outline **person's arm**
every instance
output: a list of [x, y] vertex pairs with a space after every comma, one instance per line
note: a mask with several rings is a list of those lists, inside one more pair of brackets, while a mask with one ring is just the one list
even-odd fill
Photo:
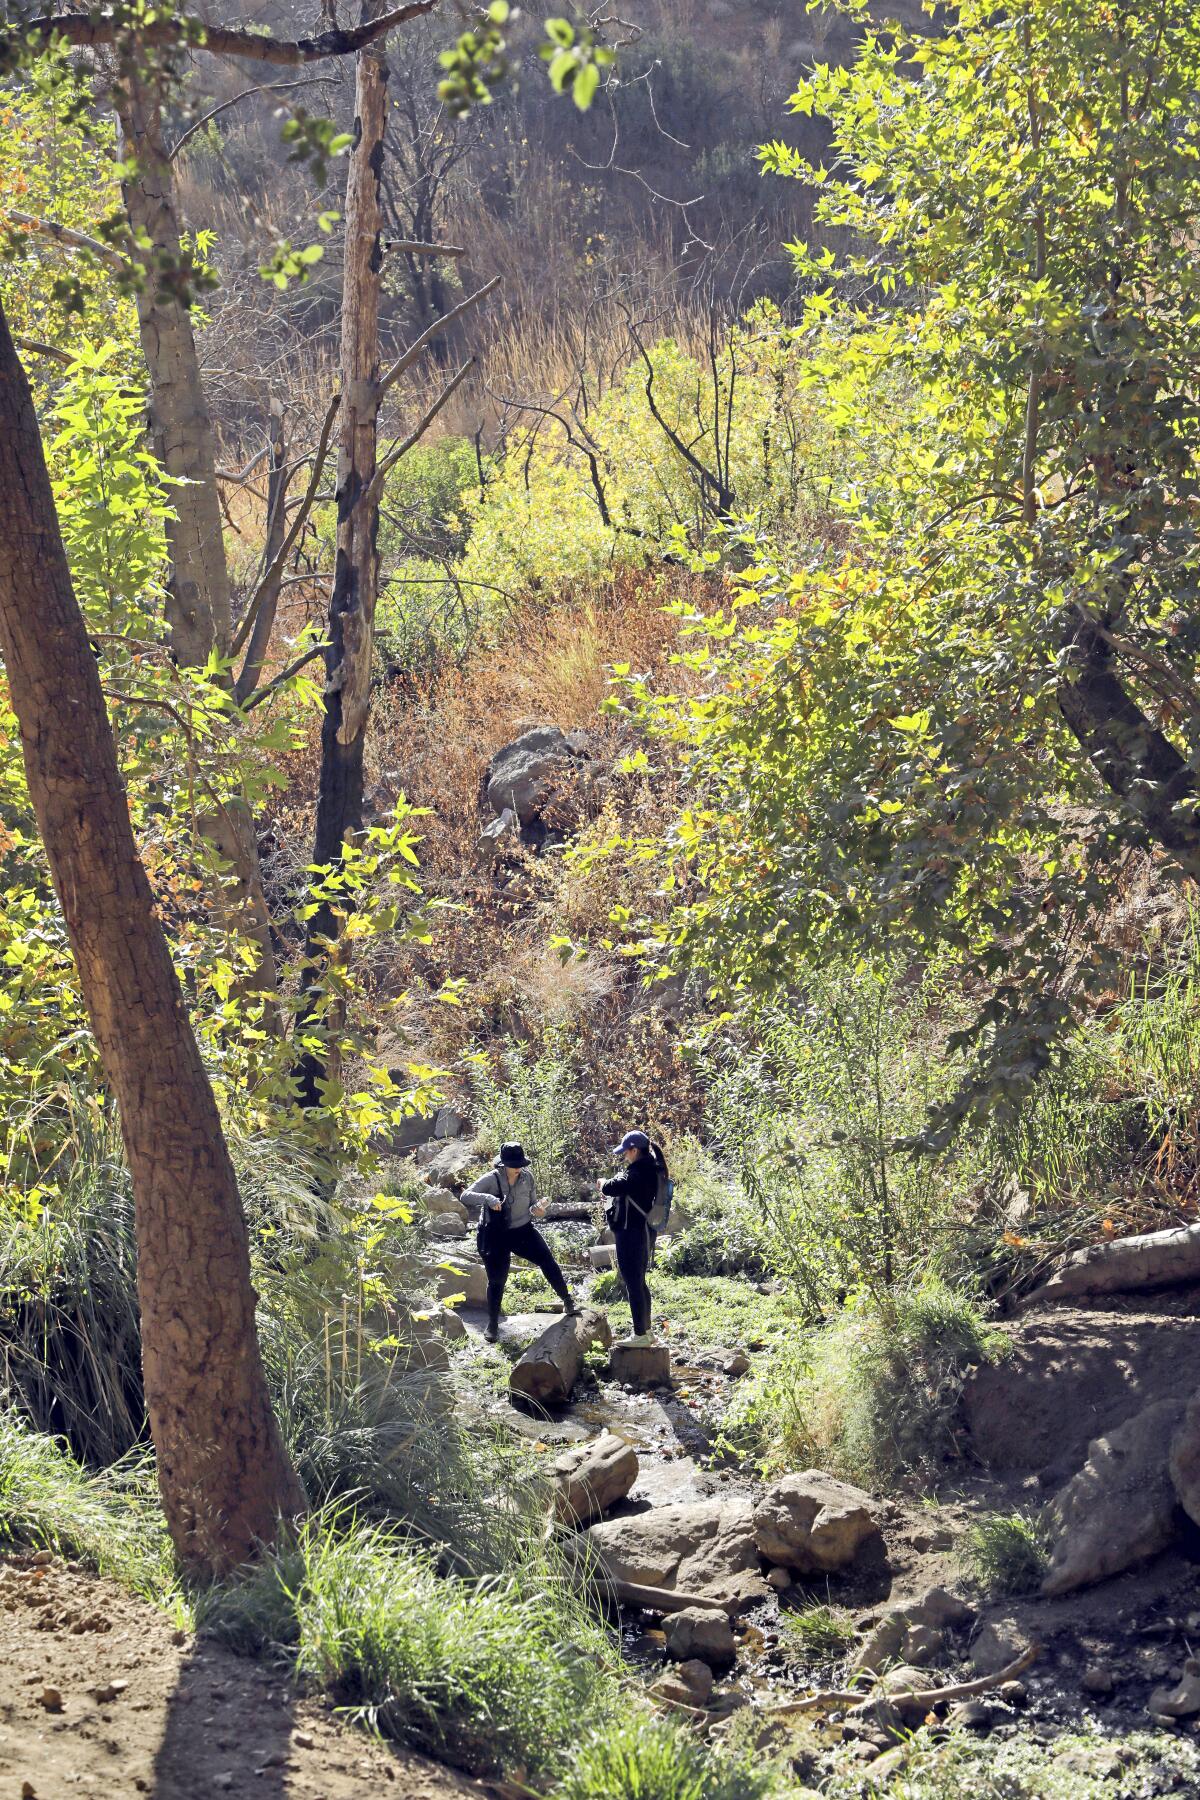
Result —
[[608, 1198], [614, 1198], [622, 1196], [628, 1196], [631, 1190], [630, 1178], [628, 1171], [623, 1171], [617, 1175], [602, 1181], [598, 1184], [601, 1193]]
[[[500, 1178], [494, 1170], [488, 1172], [465, 1191], [463, 1198], [477, 1197], [493, 1211], [501, 1210], [503, 1203], [500, 1187]], [[490, 1189], [486, 1184], [493, 1181], [495, 1187]]]

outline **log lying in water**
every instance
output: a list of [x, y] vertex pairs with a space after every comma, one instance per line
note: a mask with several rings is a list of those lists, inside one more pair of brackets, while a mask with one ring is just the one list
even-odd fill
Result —
[[508, 1386], [513, 1394], [545, 1404], [562, 1404], [568, 1400], [581, 1371], [585, 1354], [594, 1344], [608, 1349], [613, 1339], [607, 1317], [596, 1308], [584, 1307], [577, 1314], [563, 1317], [553, 1322], [529, 1347], [514, 1366]]

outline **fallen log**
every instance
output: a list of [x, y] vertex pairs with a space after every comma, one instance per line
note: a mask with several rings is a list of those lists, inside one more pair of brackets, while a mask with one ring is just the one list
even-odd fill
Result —
[[568, 1400], [582, 1369], [585, 1354], [594, 1344], [607, 1349], [612, 1343], [611, 1328], [604, 1313], [594, 1307], [584, 1307], [577, 1313], [555, 1320], [528, 1348], [512, 1369], [508, 1386], [512, 1395], [544, 1404], [563, 1404]]
[[1200, 1282], [1200, 1223], [1116, 1240], [1076, 1252], [1053, 1277], [1024, 1300], [1022, 1310], [1046, 1303], [1105, 1293], [1141, 1291]]

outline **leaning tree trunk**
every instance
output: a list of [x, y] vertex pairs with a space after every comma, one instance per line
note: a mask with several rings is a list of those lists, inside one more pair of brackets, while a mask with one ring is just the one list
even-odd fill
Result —
[[[186, 287], [189, 270], [183, 255], [173, 167], [163, 140], [161, 74], [136, 68], [134, 50], [116, 86], [116, 103], [128, 167], [123, 186], [125, 206], [143, 276], [137, 299], [141, 343], [149, 374], [151, 432], [157, 458], [172, 481], [172, 517], [166, 522], [170, 569], [165, 611], [172, 651], [180, 666], [204, 669], [213, 653], [228, 657], [232, 637], [231, 592], [217, 487], [215, 438], [204, 391]], [[251, 811], [241, 797], [230, 797], [221, 809], [200, 820], [203, 836], [226, 867], [216, 883], [223, 922], [256, 946], [259, 961], [249, 986], [272, 994], [278, 986], [268, 911]]]
[[[387, 116], [388, 65], [381, 45], [357, 54], [355, 135], [347, 182], [341, 349], [341, 394], [335, 575], [330, 604], [321, 762], [313, 858], [318, 867], [338, 863], [345, 844], [362, 831], [364, 748], [369, 709], [375, 612], [379, 589], [379, 497], [375, 486], [379, 413], [381, 400], [379, 323], [383, 220], [380, 181]], [[321, 1050], [307, 1052], [299, 1064], [299, 1091], [306, 1106], [320, 1104], [319, 1082], [337, 1072], [336, 1019], [327, 1015]], [[322, 904], [309, 923], [306, 954], [313, 972], [319, 969], [338, 931], [333, 908]], [[375, 9], [374, 0], [365, 0], [364, 23]]]
[[29, 387], [0, 309], [0, 632], [13, 708], [19, 721], [28, 782], [104, 1069], [116, 1096], [134, 1189], [145, 1388], [162, 1498], [172, 1538], [184, 1563], [204, 1572], [225, 1571], [275, 1535], [280, 1518], [301, 1511], [305, 1501], [272, 1413], [257, 1342], [246, 1225], [222, 1128], [135, 841], [97, 668], [67, 566]]

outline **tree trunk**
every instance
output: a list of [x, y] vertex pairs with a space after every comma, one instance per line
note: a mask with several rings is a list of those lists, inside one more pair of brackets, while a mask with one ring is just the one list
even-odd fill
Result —
[[134, 838], [96, 663], [69, 575], [29, 388], [0, 310], [0, 634], [13, 706], [19, 722], [28, 782], [104, 1069], [117, 1099], [135, 1198], [145, 1389], [162, 1497], [172, 1540], [185, 1563], [203, 1572], [224, 1571], [274, 1537], [280, 1517], [297, 1514], [305, 1504], [271, 1409], [257, 1342], [246, 1225], [222, 1128]]
[[[166, 77], [125, 69], [115, 91], [125, 156], [135, 166], [123, 183], [126, 210], [145, 277], [137, 298], [141, 342], [149, 373], [151, 433], [156, 455], [172, 482], [171, 503], [176, 516], [166, 524], [171, 567], [165, 610], [172, 652], [181, 667], [204, 668], [213, 652], [228, 656], [232, 631], [230, 585], [216, 479], [216, 449], [184, 281], [187, 265], [180, 248], [181, 228], [175, 193], [174, 172], [163, 141], [161, 83]], [[232, 873], [232, 881], [221, 878], [219, 903], [225, 923], [257, 947], [258, 965], [246, 987], [274, 994], [278, 980], [252, 814], [244, 799], [230, 798], [221, 814], [203, 817], [199, 828]]]
[[124, 182], [125, 206], [145, 278], [137, 297], [141, 341], [150, 376], [150, 423], [156, 456], [173, 482], [171, 498], [176, 517], [167, 524], [171, 564], [167, 616], [173, 652], [182, 666], [204, 667], [212, 650], [227, 651], [231, 632], [230, 588], [217, 490], [214, 435], [204, 394], [189, 305], [180, 292], [184, 263], [173, 170], [163, 142], [161, 97], [155, 78], [130, 71], [116, 90], [124, 156], [136, 165]]
[[[369, 709], [375, 612], [379, 588], [379, 497], [372, 487], [376, 471], [380, 384], [379, 310], [381, 287], [383, 219], [380, 180], [387, 115], [388, 65], [381, 46], [373, 46], [357, 55], [354, 140], [347, 180], [341, 351], [341, 396], [337, 500], [338, 514], [335, 574], [330, 606], [321, 761], [313, 859], [319, 867], [340, 862], [344, 844], [362, 832], [364, 746]], [[336, 1020], [326, 1016], [326, 1042], [321, 1051], [306, 1053], [299, 1066], [300, 1092], [306, 1106], [320, 1104], [319, 1082], [337, 1073]], [[338, 931], [333, 909], [323, 904], [312, 917], [307, 934], [307, 956], [315, 971]], [[371, 17], [377, 0], [365, 0], [363, 23]]]
[[1089, 619], [1079, 619], [1068, 637], [1069, 673], [1057, 692], [1062, 715], [1103, 781], [1139, 819], [1148, 837], [1169, 851], [1187, 874], [1200, 881], [1200, 831], [1193, 808], [1198, 784], [1194, 770], [1161, 730], [1152, 724], [1119, 680], [1113, 648], [1099, 625]]

